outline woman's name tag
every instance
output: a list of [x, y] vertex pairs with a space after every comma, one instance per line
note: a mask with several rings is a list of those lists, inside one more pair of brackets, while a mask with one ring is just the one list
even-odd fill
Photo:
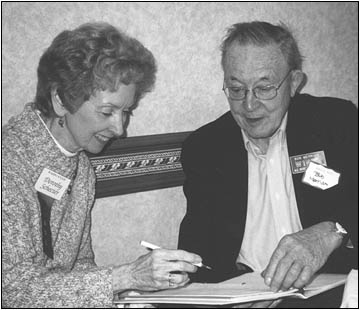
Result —
[[48, 169], [49, 168], [44, 168], [35, 185], [35, 189], [39, 192], [57, 200], [60, 200], [65, 191], [68, 187], [70, 183], [70, 179], [67, 178], [55, 172]]
[[329, 168], [317, 163], [311, 161], [308, 166], [304, 174], [302, 181], [312, 186], [320, 189], [325, 190], [334, 186], [338, 184], [340, 175], [341, 174]]

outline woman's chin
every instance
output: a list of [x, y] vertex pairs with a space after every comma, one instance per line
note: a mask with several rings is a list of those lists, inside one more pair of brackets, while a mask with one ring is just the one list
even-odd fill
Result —
[[104, 143], [94, 143], [90, 145], [86, 148], [86, 151], [93, 154], [97, 154], [101, 152], [104, 148], [108, 142]]

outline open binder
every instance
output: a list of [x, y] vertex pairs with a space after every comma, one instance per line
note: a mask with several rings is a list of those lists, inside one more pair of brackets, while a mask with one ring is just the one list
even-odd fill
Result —
[[129, 294], [126, 296], [115, 296], [114, 303], [121, 304], [133, 303], [138, 304], [144, 303], [149, 304], [172, 304], [217, 305], [226, 305], [265, 300], [271, 300], [288, 297], [306, 299], [341, 285], [345, 283], [347, 274], [322, 274], [316, 275], [311, 283], [302, 289], [292, 289], [282, 292], [273, 292], [265, 285], [260, 273], [254, 272], [242, 275], [220, 283], [213, 284], [193, 283], [185, 287], [154, 292], [143, 292], [139, 294]]

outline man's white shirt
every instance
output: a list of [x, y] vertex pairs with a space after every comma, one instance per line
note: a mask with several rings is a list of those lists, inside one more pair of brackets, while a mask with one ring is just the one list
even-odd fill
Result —
[[286, 113], [279, 128], [270, 139], [269, 146], [267, 153], [262, 155], [259, 148], [247, 137], [246, 133], [242, 130], [244, 142], [248, 155], [248, 192], [247, 213], [245, 231], [238, 259], [238, 262], [246, 264], [255, 271], [261, 271], [265, 269], [270, 260], [272, 254], [283, 236], [289, 234], [302, 230], [300, 219], [297, 206], [291, 171], [287, 146], [286, 133], [287, 114]]

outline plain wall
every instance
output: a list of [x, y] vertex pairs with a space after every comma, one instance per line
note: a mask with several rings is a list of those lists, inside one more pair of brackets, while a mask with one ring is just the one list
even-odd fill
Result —
[[[127, 132], [132, 136], [193, 130], [219, 116], [229, 109], [222, 89], [223, 74], [221, 69], [219, 46], [227, 27], [236, 22], [262, 20], [275, 23], [282, 21], [292, 29], [305, 58], [303, 70], [307, 75], [308, 81], [302, 92], [320, 96], [333, 96], [351, 100], [358, 106], [358, 4], [342, 2], [217, 2], [159, 3], [114, 2], [108, 3], [94, 2], [28, 3], [2, 2], [2, 123], [21, 111], [25, 103], [33, 99], [36, 87], [36, 69], [41, 54], [59, 32], [65, 29], [71, 29], [85, 22], [94, 21], [106, 21], [135, 37], [153, 52], [158, 62], [158, 71], [156, 89], [144, 98], [135, 113]], [[170, 248], [176, 248], [179, 225], [186, 209], [186, 203], [181, 187], [99, 199], [95, 203], [92, 215], [93, 222], [92, 231], [96, 261], [100, 266], [128, 262], [147, 251], [138, 245], [142, 239]]]

